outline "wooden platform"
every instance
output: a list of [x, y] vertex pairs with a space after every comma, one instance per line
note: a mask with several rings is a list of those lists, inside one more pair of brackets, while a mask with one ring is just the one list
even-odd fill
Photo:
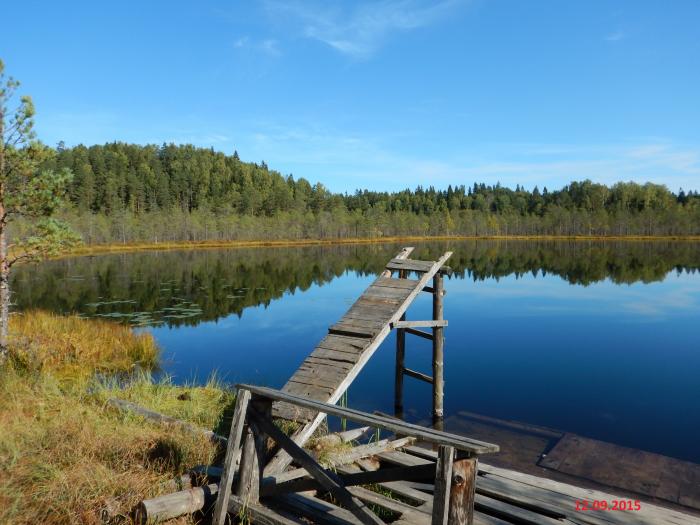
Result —
[[[406, 248], [386, 265], [386, 271], [371, 284], [338, 322], [331, 326], [328, 333], [294, 373], [282, 389], [288, 393], [322, 402], [336, 402], [389, 334], [393, 324], [399, 321], [413, 301], [428, 284], [435, 274], [440, 271], [451, 252], [446, 253], [438, 261], [419, 261], [407, 259], [413, 248]], [[302, 410], [283, 403], [276, 403], [272, 409], [275, 417], [306, 423], [312, 422], [317, 414], [307, 410]], [[391, 278], [392, 271], [404, 276], [415, 271], [419, 278]]]
[[[476, 482], [474, 525], [698, 525], [700, 517], [643, 502], [638, 510], [621, 511], [603, 510], [581, 510], [583, 501], [592, 506], [593, 502], [625, 500], [629, 498], [612, 493], [583, 488], [506, 469], [479, 462], [479, 470]], [[408, 481], [379, 482], [373, 489], [357, 486], [347, 488], [352, 495], [364, 503], [383, 511], [384, 520], [397, 525], [430, 525], [433, 506], [434, 484]], [[308, 491], [265, 501], [267, 507], [295, 519], [297, 524], [336, 525], [357, 525], [357, 520], [349, 511], [326, 498], [321, 491]], [[362, 464], [376, 470], [434, 464], [437, 455], [433, 450], [408, 445], [402, 449], [378, 454], [373, 461]], [[355, 464], [334, 467], [339, 474], [357, 474], [364, 469]], [[286, 473], [290, 477], [301, 469], [295, 469]]]
[[565, 434], [548, 454], [538, 462], [539, 466], [593, 481], [601, 484], [626, 490], [700, 510], [700, 465], [657, 454], [625, 447], [572, 434]]

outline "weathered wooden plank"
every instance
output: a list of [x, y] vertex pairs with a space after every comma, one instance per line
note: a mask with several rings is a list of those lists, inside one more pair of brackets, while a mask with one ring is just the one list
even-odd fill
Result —
[[314, 358], [326, 359], [336, 361], [341, 361], [349, 363], [355, 364], [360, 353], [353, 353], [334, 350], [323, 348], [317, 348], [308, 356]]
[[250, 391], [238, 388], [237, 393], [236, 402], [234, 408], [234, 414], [230, 431], [221, 480], [221, 490], [216, 503], [212, 521], [213, 525], [224, 525], [228, 506], [228, 500], [230, 495], [232, 482], [235, 474], [235, 462], [240, 452], [240, 443], [245, 423], [248, 406], [251, 395]]
[[338, 499], [344, 505], [365, 525], [383, 525], [383, 522], [345, 488], [335, 474], [324, 470], [311, 456], [286, 435], [268, 419], [262, 417], [253, 409], [249, 409], [249, 417], [273, 439], [321, 485]]
[[266, 387], [247, 385], [239, 385], [239, 388], [245, 388], [256, 394], [275, 400], [287, 402], [301, 407], [313, 409], [321, 413], [335, 415], [362, 424], [384, 429], [397, 434], [412, 436], [428, 442], [452, 446], [457, 449], [476, 454], [495, 452], [499, 450], [497, 445], [454, 434], [443, 432], [390, 418], [369, 414], [349, 408], [340, 407], [311, 399], [306, 399]]
[[415, 438], [411, 437], [407, 437], [394, 440], [382, 440], [364, 445], [360, 445], [346, 451], [333, 452], [326, 455], [326, 463], [331, 466], [344, 465], [352, 463], [360, 459], [376, 455], [381, 453], [398, 449], [409, 445], [415, 442]]
[[405, 332], [422, 338], [427, 339], [432, 341], [434, 336], [430, 333], [415, 329], [411, 328], [407, 328], [406, 327]]
[[227, 511], [233, 515], [237, 515], [244, 513], [246, 517], [246, 522], [258, 525], [308, 525], [307, 521], [288, 513], [282, 513], [277, 509], [273, 509], [268, 506], [256, 504], [241, 500], [234, 496], [231, 496]]
[[364, 329], [373, 330], [371, 331], [378, 332], [389, 320], [384, 321], [372, 316], [366, 316], [363, 318], [356, 317], [352, 315], [344, 315], [334, 326], [340, 325], [355, 326]]
[[285, 494], [274, 498], [272, 501], [293, 513], [300, 516], [304, 516], [309, 519], [314, 523], [320, 525], [355, 525], [359, 523], [356, 517], [345, 509], [339, 507], [330, 503], [308, 495], [298, 494]]
[[328, 357], [321, 357], [316, 355], [312, 354], [308, 356], [302, 365], [304, 367], [313, 367], [315, 370], [318, 366], [321, 369], [329, 367], [333, 367], [337, 370], [346, 370], [351, 368], [355, 364], [355, 360], [340, 359], [336, 359]]
[[448, 326], [448, 321], [443, 319], [438, 320], [420, 320], [398, 321], [392, 323], [392, 328], [411, 328], [434, 327], [444, 327]]
[[455, 451], [452, 446], [440, 445], [438, 452], [435, 470], [434, 494], [431, 525], [448, 525], [449, 509], [450, 505], [451, 483]]
[[404, 367], [403, 372], [405, 374], [416, 379], [432, 384], [434, 379], [428, 375], [418, 371]]
[[397, 500], [392, 499], [378, 493], [362, 487], [353, 486], [348, 489], [353, 495], [365, 503], [375, 505], [388, 511], [398, 513], [401, 517], [405, 518], [411, 523], [417, 525], [428, 525], [430, 522], [430, 516], [426, 513], [417, 508]]
[[402, 289], [412, 290], [417, 284], [419, 280], [409, 279], [385, 278], [379, 278], [373, 283], [375, 286], [388, 287], [392, 287]]
[[323, 340], [317, 345], [317, 348], [323, 348], [331, 350], [340, 351], [355, 354], [361, 353], [369, 344], [366, 340], [357, 338], [339, 335], [329, 335], [331, 334], [325, 336]]
[[328, 330], [330, 334], [337, 335], [343, 335], [363, 338], [370, 339], [375, 337], [378, 333], [379, 329], [372, 327], [361, 326], [356, 324], [350, 323], [346, 321], [342, 321], [331, 326]]
[[[434, 469], [430, 464], [416, 467], [401, 467], [379, 470], [368, 472], [358, 472], [346, 474], [339, 474], [339, 480], [346, 487], [403, 480], [432, 480], [434, 473]], [[276, 484], [264, 484], [261, 494], [265, 496], [272, 496], [288, 492], [301, 492], [309, 490], [323, 490], [323, 488], [316, 480], [308, 478], [298, 478], [298, 479]]]
[[448, 522], [451, 525], [472, 525], [474, 517], [475, 493], [477, 470], [477, 458], [469, 458], [454, 461], [452, 472]]
[[431, 270], [434, 263], [433, 261], [424, 261], [409, 259], [392, 259], [386, 266], [387, 269], [392, 270], [401, 270], [423, 272], [427, 272]]

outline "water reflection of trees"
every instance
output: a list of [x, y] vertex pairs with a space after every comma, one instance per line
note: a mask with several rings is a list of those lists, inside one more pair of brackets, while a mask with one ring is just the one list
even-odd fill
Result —
[[[203, 320], [214, 320], [232, 313], [240, 315], [246, 307], [265, 305], [287, 293], [306, 290], [314, 284], [321, 285], [349, 271], [364, 275], [379, 273], [389, 258], [398, 251], [400, 245], [342, 245], [330, 246], [155, 252], [147, 252], [66, 259], [18, 268], [13, 278], [14, 302], [17, 309], [39, 307], [58, 312], [76, 312], [128, 318], [137, 312], [161, 312], [156, 320], [172, 325], [195, 324]], [[606, 279], [616, 283], [652, 282], [660, 280], [671, 271], [696, 272], [700, 267], [700, 243], [681, 242], [595, 242], [462, 241], [417, 244], [414, 258], [427, 258], [449, 249], [455, 251], [450, 263], [457, 277], [478, 280], [525, 274], [556, 275], [573, 284], [586, 285]]]

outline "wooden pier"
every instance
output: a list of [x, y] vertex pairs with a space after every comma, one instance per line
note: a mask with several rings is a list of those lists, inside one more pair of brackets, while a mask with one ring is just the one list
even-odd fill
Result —
[[[430, 382], [433, 386], [433, 414], [437, 421], [443, 416], [443, 330], [447, 323], [442, 317], [443, 279], [442, 274], [451, 271], [445, 264], [453, 252], [447, 252], [434, 262], [408, 259], [414, 248], [410, 247], [404, 249], [386, 265], [386, 269], [364, 292], [336, 324], [329, 328], [328, 333], [305, 360], [284, 386], [282, 391], [300, 397], [328, 403], [337, 402], [372, 356], [393, 329], [397, 329], [397, 346], [396, 397], [398, 406], [401, 400], [403, 375], [407, 374]], [[433, 378], [404, 367], [405, 334], [429, 338], [433, 341]], [[274, 417], [303, 423], [303, 427], [294, 434], [293, 441], [303, 445], [325, 418], [324, 414], [285, 403], [276, 403], [273, 407]], [[406, 321], [406, 310], [421, 292], [431, 293], [433, 297], [433, 320]], [[283, 451], [266, 468], [267, 475], [282, 471], [290, 462], [290, 456]], [[432, 334], [419, 329], [432, 327]], [[417, 273], [418, 279], [408, 278]]]
[[[265, 525], [382, 525], [389, 522], [399, 525], [657, 525], [688, 525], [700, 523], [697, 516], [615, 495], [482, 463], [480, 456], [498, 452], [500, 446], [485, 441], [443, 431], [443, 331], [448, 322], [443, 318], [443, 275], [451, 270], [445, 266], [451, 251], [434, 261], [419, 261], [408, 258], [413, 249], [407, 247], [386, 265], [386, 269], [365, 291], [340, 320], [329, 328], [328, 333], [280, 390], [250, 385], [239, 385], [223, 468], [211, 466], [195, 469], [198, 486], [140, 503], [135, 518], [140, 522], [162, 521], [188, 512], [211, 511], [214, 525], [240, 521]], [[335, 405], [391, 331], [396, 329], [395, 413], [401, 417], [404, 375], [431, 383], [433, 390], [433, 428], [410, 424], [396, 417], [361, 412]], [[366, 427], [328, 437], [348, 440], [347, 447], [324, 463], [304, 446], [327, 415], [339, 417]], [[409, 369], [404, 362], [407, 334], [432, 340], [433, 376]], [[430, 320], [407, 320], [406, 311], [419, 293], [432, 293], [434, 314]], [[367, 444], [349, 443], [373, 427], [390, 433], [394, 437]], [[301, 425], [288, 437], [274, 421], [282, 418]], [[538, 428], [548, 439], [561, 433]], [[624, 501], [625, 510], [611, 510], [616, 501]], [[509, 426], [523, 427], [511, 421]]]

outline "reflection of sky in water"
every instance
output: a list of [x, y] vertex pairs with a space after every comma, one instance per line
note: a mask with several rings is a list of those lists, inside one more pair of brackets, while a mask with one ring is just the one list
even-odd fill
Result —
[[[553, 427], [604, 440], [700, 462], [697, 439], [700, 434], [700, 332], [696, 326], [700, 316], [700, 276], [672, 273], [662, 282], [616, 285], [606, 280], [586, 287], [573, 285], [555, 276], [524, 276], [478, 281], [454, 279], [446, 281], [445, 317], [451, 322], [446, 331], [446, 415], [462, 410]], [[328, 330], [373, 279], [347, 274], [327, 284], [285, 296], [266, 307], [247, 308], [240, 319], [234, 315], [193, 327], [151, 329], [164, 349], [165, 369], [179, 380], [203, 380], [215, 370], [227, 381], [246, 381], [280, 387]], [[393, 403], [394, 336], [387, 340], [350, 389], [349, 404], [360, 409], [392, 411]], [[406, 377], [405, 406], [417, 419], [429, 413], [430, 386]], [[430, 372], [430, 342], [408, 336], [407, 367]], [[409, 311], [408, 319], [422, 319], [430, 316], [430, 297], [424, 293]]]

